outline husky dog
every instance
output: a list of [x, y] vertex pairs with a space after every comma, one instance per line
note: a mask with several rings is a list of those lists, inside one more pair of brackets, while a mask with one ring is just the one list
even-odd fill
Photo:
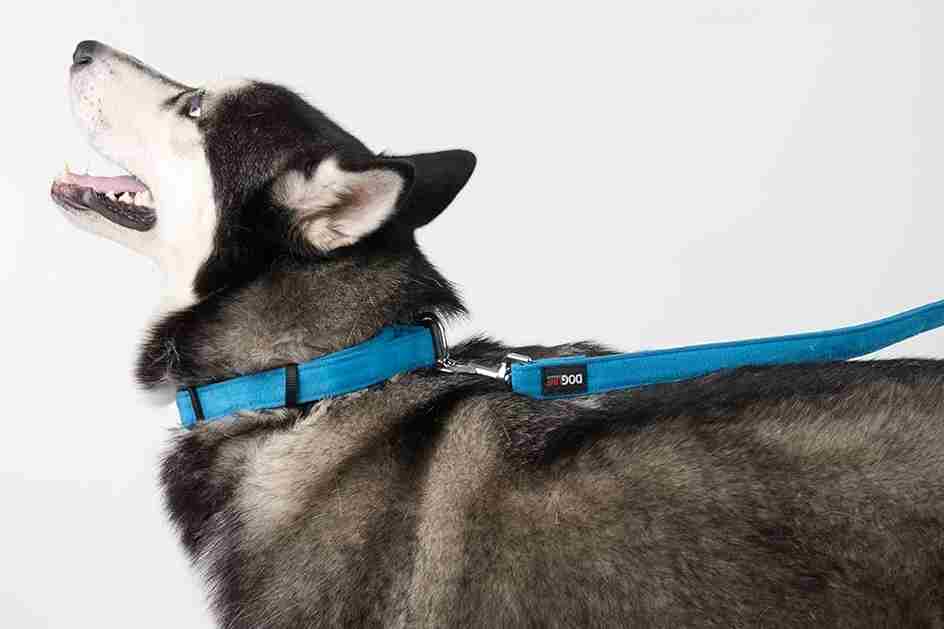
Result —
[[[195, 563], [205, 572], [218, 620], [223, 627], [413, 626], [862, 627], [944, 627], [944, 362], [896, 360], [739, 369], [679, 383], [564, 401], [538, 401], [511, 393], [498, 381], [421, 369], [364, 391], [294, 408], [242, 413], [179, 433], [163, 462], [161, 477], [167, 509]], [[69, 76], [74, 118], [97, 151], [132, 174], [110, 178], [64, 173], [50, 192], [71, 222], [153, 258], [167, 277], [160, 314], [141, 347], [136, 376], [145, 388], [174, 390], [300, 362], [362, 342], [390, 323], [412, 323], [423, 310], [453, 318], [465, 312], [454, 290], [418, 249], [413, 232], [440, 214], [466, 184], [476, 161], [461, 150], [406, 156], [379, 155], [283, 86], [246, 80], [190, 88], [105, 45], [85, 40], [75, 51]], [[453, 354], [480, 362], [497, 361], [511, 349], [479, 337], [461, 344]], [[513, 349], [535, 357], [607, 351], [587, 343]]]

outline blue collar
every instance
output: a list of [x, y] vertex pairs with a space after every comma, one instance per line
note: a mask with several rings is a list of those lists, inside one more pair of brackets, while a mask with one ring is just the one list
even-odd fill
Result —
[[513, 353], [496, 369], [451, 359], [442, 324], [432, 315], [423, 316], [422, 325], [386, 327], [367, 342], [297, 365], [292, 365], [202, 386], [179, 390], [176, 400], [183, 426], [190, 428], [199, 422], [225, 418], [238, 411], [292, 406], [365, 389], [399, 374], [423, 368], [435, 368], [448, 373], [467, 373], [504, 380], [514, 392], [537, 399], [574, 397], [695, 378], [716, 371], [752, 365], [841, 361], [869, 354], [916, 335], [944, 326], [944, 300], [866, 324], [821, 332], [641, 352], [590, 357], [578, 356], [534, 360]]
[[198, 421], [209, 421], [229, 416], [238, 411], [292, 406], [361, 390], [382, 382], [397, 374], [437, 365], [437, 354], [432, 335], [426, 327], [414, 326], [392, 326], [383, 329], [370, 340], [301, 364], [282, 367], [206, 385], [177, 391], [176, 401], [183, 426], [191, 429]]

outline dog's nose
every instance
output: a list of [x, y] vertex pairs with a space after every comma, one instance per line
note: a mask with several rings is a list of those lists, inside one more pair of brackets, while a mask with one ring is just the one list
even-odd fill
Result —
[[101, 43], [91, 40], [80, 41], [73, 54], [73, 62], [74, 66], [83, 66], [91, 63], [94, 59], [96, 52], [100, 50], [103, 46]]

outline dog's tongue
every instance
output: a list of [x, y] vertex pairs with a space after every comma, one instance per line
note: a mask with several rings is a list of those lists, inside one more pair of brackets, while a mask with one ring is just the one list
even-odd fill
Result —
[[61, 182], [94, 189], [99, 192], [135, 192], [135, 193], [147, 191], [147, 187], [140, 181], [131, 175], [108, 177], [82, 175], [66, 172], [59, 178]]

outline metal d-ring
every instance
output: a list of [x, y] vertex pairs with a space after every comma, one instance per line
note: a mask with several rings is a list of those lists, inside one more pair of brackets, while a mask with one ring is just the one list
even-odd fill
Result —
[[419, 323], [430, 330], [432, 336], [437, 358], [437, 368], [441, 371], [447, 373], [472, 374], [500, 380], [510, 385], [511, 365], [515, 362], [531, 362], [531, 357], [522, 354], [508, 353], [496, 369], [471, 362], [460, 362], [450, 358], [450, 352], [445, 333], [445, 328], [440, 318], [433, 313], [423, 313], [419, 319]]

